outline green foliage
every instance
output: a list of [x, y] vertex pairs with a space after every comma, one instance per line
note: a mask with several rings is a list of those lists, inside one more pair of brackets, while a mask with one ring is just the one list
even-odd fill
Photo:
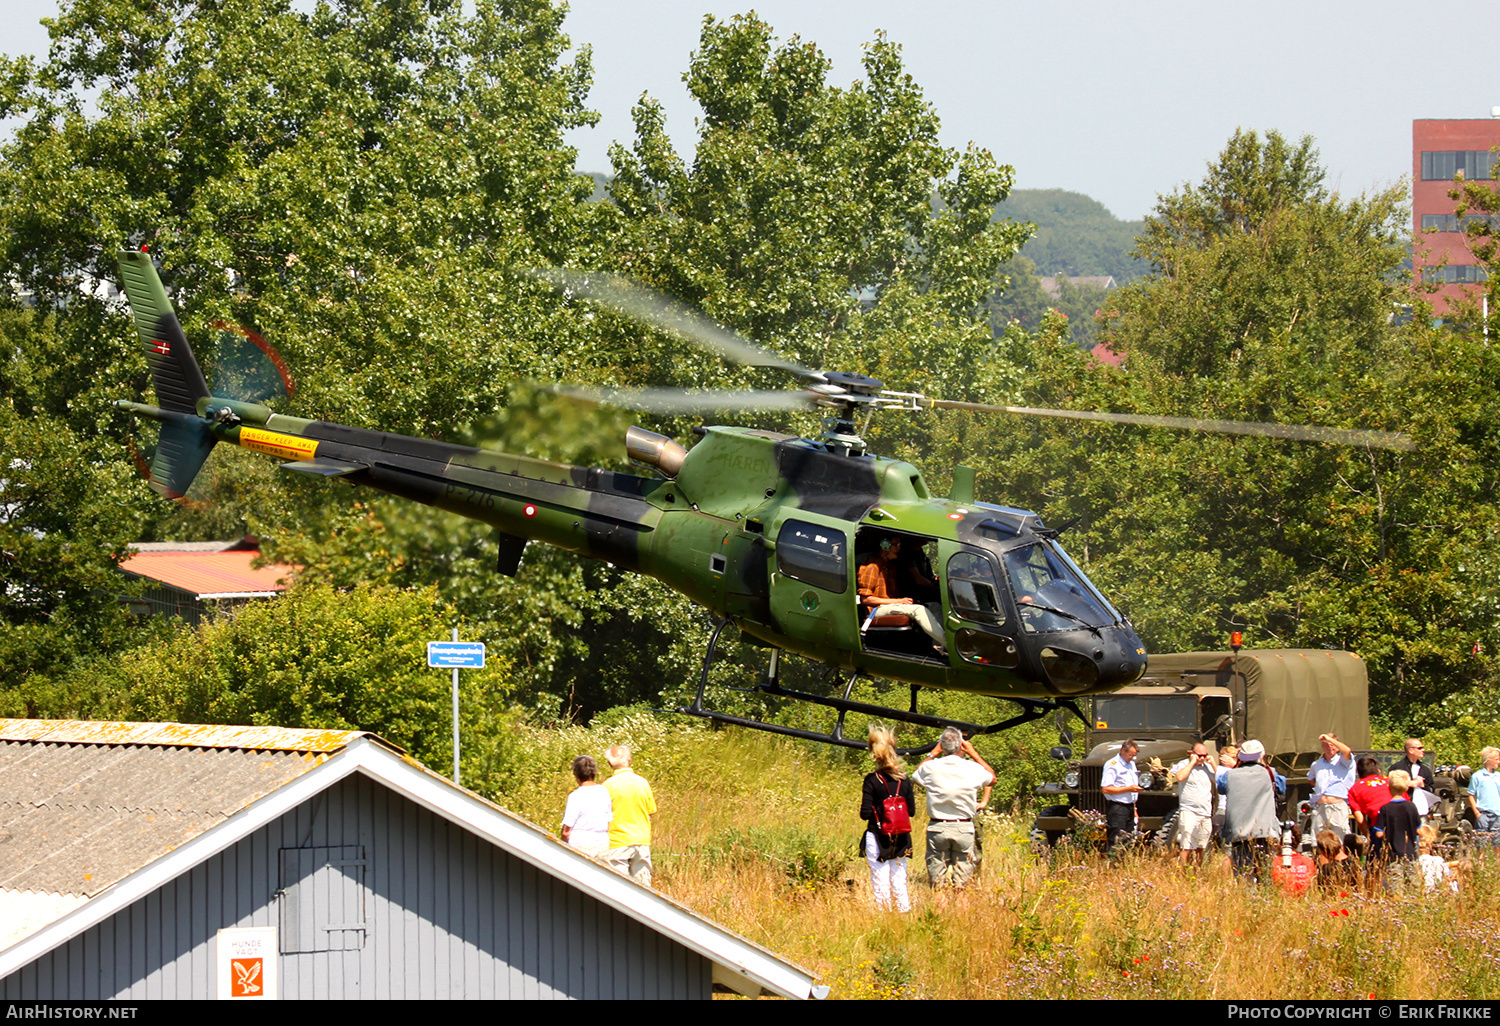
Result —
[[[90, 716], [121, 719], [371, 730], [443, 773], [452, 765], [450, 674], [426, 666], [426, 642], [447, 639], [455, 619], [430, 590], [399, 590], [361, 587], [345, 592], [309, 583], [291, 588], [280, 600], [249, 604], [234, 616], [215, 619], [194, 630], [184, 629], [158, 644], [132, 650], [117, 659], [87, 661], [29, 693], [12, 693], [10, 702], [30, 698], [36, 716], [67, 717], [80, 710]], [[495, 749], [505, 734], [512, 688], [508, 662], [489, 656], [485, 669], [460, 672], [460, 693], [463, 767], [466, 783], [494, 786]]]
[[[1050, 524], [1081, 518], [1062, 540], [1094, 579], [1136, 623], [1150, 651], [1221, 648], [1229, 630], [1242, 629], [1254, 646], [1348, 647], [1370, 663], [1376, 711], [1433, 727], [1468, 709], [1492, 708], [1496, 576], [1493, 401], [1494, 352], [1474, 335], [1432, 329], [1422, 315], [1400, 324], [1390, 316], [1408, 298], [1398, 275], [1405, 213], [1397, 190], [1349, 200], [1327, 192], [1311, 142], [1236, 134], [1203, 182], [1162, 198], [1140, 244], [1153, 273], [1114, 294], [1102, 338], [1126, 360], [1123, 369], [1100, 368], [1067, 347], [1035, 341], [1000, 342], [1023, 369], [986, 399], [1007, 404], [1404, 429], [1418, 446], [1409, 453], [1127, 428], [952, 419], [932, 435], [931, 463], [965, 462], [980, 469], [980, 497], [1041, 510]], [[1467, 696], [1450, 708], [1439, 704], [1457, 691]]]
[[[139, 636], [132, 619], [113, 598], [125, 588], [113, 568], [125, 554], [125, 542], [138, 534], [144, 519], [126, 449], [102, 427], [107, 420], [100, 386], [120, 369], [100, 342], [80, 351], [69, 346], [59, 331], [59, 317], [26, 308], [0, 309], [0, 661], [13, 685], [33, 673], [54, 670], [80, 654], [124, 644]], [[75, 407], [70, 400], [81, 393], [99, 405]]]
[[1026, 256], [1018, 256], [1001, 265], [1002, 284], [987, 301], [991, 329], [998, 337], [1013, 323], [1030, 333], [1041, 330], [1049, 313], [1055, 316], [1060, 313], [1067, 324], [1069, 339], [1082, 350], [1090, 351], [1096, 343], [1098, 332], [1097, 320], [1107, 303], [1109, 294], [1106, 289], [1092, 283], [1076, 282], [1061, 273], [1054, 278], [1055, 295], [1045, 290], [1036, 266]]
[[844, 873], [854, 853], [854, 845], [850, 843], [830, 845], [826, 836], [803, 826], [788, 824], [778, 827], [728, 827], [711, 837], [696, 854], [721, 867], [725, 873], [733, 873], [768, 860], [778, 866], [785, 875], [787, 886], [795, 890], [813, 891], [836, 882]]
[[[7, 616], [51, 623], [4, 643], [31, 656], [5, 660], [24, 675], [28, 664], [123, 646], [109, 566], [137, 538], [236, 537], [249, 527], [272, 540], [267, 553], [310, 563], [314, 580], [333, 555], [350, 555], [371, 512], [351, 490], [291, 480], [259, 456], [218, 451], [199, 480], [207, 506], [169, 507], [128, 476], [127, 423], [109, 404], [146, 391], [145, 365], [122, 305], [104, 298], [116, 248], [149, 242], [186, 327], [213, 377], [217, 319], [255, 326], [282, 351], [298, 384], [295, 413], [448, 438], [502, 405], [519, 378], [566, 376], [575, 319], [518, 270], [570, 258], [599, 212], [561, 134], [594, 118], [582, 105], [590, 74], [587, 51], [563, 65], [562, 9], [540, 0], [463, 5], [445, 0], [360, 0], [303, 11], [282, 0], [227, 5], [82, 0], [66, 4], [53, 25], [52, 57], [41, 65], [7, 59], [0, 69], [0, 112], [23, 120], [0, 159], [0, 266], [9, 285], [0, 318], [4, 450], [26, 464], [0, 476], [4, 497], [27, 490], [0, 530], [16, 532]], [[460, 574], [482, 589], [483, 541], [420, 512], [379, 521], [402, 545], [369, 580], [422, 584]], [[563, 609], [579, 590], [576, 570], [557, 581]], [[453, 594], [471, 615], [493, 616], [496, 607]], [[543, 633], [551, 611], [544, 602], [523, 610]]]
[[[795, 39], [776, 47], [769, 27], [748, 14], [723, 22], [708, 18], [685, 81], [704, 111], [693, 161], [676, 157], [659, 106], [647, 98], [635, 111], [637, 138], [631, 150], [618, 145], [610, 152], [617, 169], [610, 191], [624, 219], [611, 263], [800, 362], [828, 366], [839, 334], [860, 322], [862, 294], [879, 308], [889, 295], [912, 290], [924, 296], [926, 321], [971, 324], [999, 263], [1025, 240], [1024, 227], [991, 223], [991, 209], [1008, 191], [1013, 174], [982, 150], [955, 152], [937, 144], [938, 117], [901, 66], [899, 48], [880, 35], [865, 48], [865, 79], [842, 90], [825, 82], [830, 63], [815, 46]], [[675, 361], [685, 383], [702, 383], [701, 360]], [[639, 354], [658, 366], [662, 353]], [[882, 335], [882, 347], [901, 346]]]

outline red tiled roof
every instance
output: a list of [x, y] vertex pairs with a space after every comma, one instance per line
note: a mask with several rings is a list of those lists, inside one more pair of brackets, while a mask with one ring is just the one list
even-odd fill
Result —
[[1093, 358], [1099, 362], [1111, 366], [1122, 366], [1124, 358], [1107, 344], [1100, 342], [1090, 351]]
[[289, 580], [300, 567], [275, 564], [252, 570], [251, 563], [260, 553], [253, 551], [227, 551], [223, 552], [165, 552], [135, 553], [119, 565], [121, 569], [132, 574], [162, 583], [197, 596], [258, 594], [284, 591]]

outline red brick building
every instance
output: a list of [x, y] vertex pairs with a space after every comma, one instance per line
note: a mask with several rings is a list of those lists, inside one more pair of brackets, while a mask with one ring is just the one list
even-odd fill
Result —
[[1459, 171], [1467, 181], [1489, 181], [1500, 176], [1500, 156], [1491, 151], [1500, 144], [1500, 117], [1480, 119], [1422, 119], [1413, 121], [1413, 203], [1414, 277], [1431, 282], [1443, 282], [1442, 289], [1431, 297], [1437, 316], [1442, 316], [1453, 301], [1466, 294], [1477, 300], [1486, 273], [1477, 264], [1454, 212], [1456, 203], [1449, 195]]

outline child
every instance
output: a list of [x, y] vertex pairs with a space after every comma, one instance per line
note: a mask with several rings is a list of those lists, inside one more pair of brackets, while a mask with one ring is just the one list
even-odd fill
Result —
[[1437, 828], [1429, 824], [1421, 827], [1418, 832], [1419, 843], [1421, 854], [1417, 861], [1420, 875], [1427, 893], [1444, 890], [1454, 893], [1458, 892], [1458, 882], [1453, 865], [1447, 862], [1433, 851], [1438, 835]]
[[1389, 786], [1392, 797], [1380, 810], [1376, 817], [1373, 830], [1372, 863], [1386, 872], [1385, 887], [1390, 890], [1399, 885], [1405, 875], [1406, 869], [1418, 856], [1417, 832], [1421, 824], [1418, 812], [1406, 796], [1411, 784], [1411, 777], [1403, 771], [1394, 770], [1389, 773]]

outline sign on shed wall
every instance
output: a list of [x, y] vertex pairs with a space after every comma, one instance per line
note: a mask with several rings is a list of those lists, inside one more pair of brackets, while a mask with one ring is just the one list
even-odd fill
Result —
[[277, 928], [272, 927], [220, 929], [217, 933], [216, 955], [217, 997], [222, 1000], [248, 998], [277, 999], [279, 995]]

